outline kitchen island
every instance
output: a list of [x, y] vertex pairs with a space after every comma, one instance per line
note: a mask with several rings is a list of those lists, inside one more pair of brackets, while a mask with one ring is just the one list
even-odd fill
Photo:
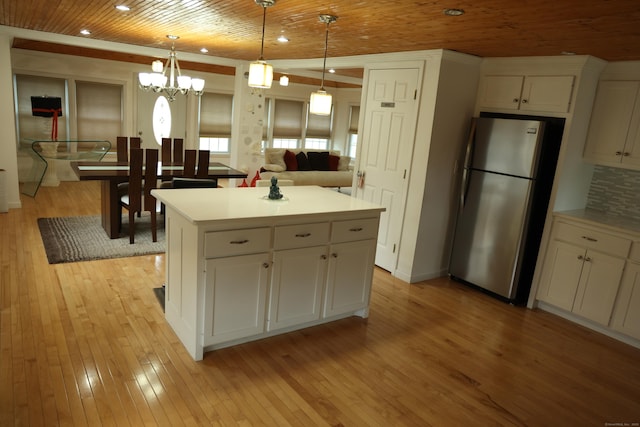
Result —
[[166, 226], [166, 266], [165, 317], [192, 357], [201, 361], [204, 352], [319, 324], [354, 315], [367, 318], [380, 214], [385, 208], [331, 190], [313, 186], [294, 186], [283, 189], [283, 199], [268, 200], [269, 188], [163, 189], [153, 190], [152, 195], [165, 204]]

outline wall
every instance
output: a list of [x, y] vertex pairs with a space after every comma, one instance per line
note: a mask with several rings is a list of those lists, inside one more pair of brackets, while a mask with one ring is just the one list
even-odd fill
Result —
[[[15, 112], [13, 102], [13, 96], [4, 96], [0, 101], [0, 116], [2, 119], [0, 127], [0, 169], [6, 170], [5, 174], [6, 188], [0, 192], [6, 195], [7, 199], [7, 204], [9, 208], [17, 208], [21, 207], [18, 186], [18, 179], [17, 156], [16, 150], [17, 144], [16, 137]], [[0, 93], [13, 94], [13, 88], [11, 66], [11, 54], [10, 45], [11, 41], [9, 37], [0, 35]]]

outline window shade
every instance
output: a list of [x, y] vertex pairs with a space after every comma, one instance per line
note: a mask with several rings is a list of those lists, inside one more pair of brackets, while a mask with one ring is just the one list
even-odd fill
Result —
[[18, 114], [18, 130], [20, 139], [40, 139], [47, 140], [51, 138], [51, 128], [52, 120], [48, 118], [36, 117], [32, 116], [31, 96], [41, 96], [60, 97], [62, 105], [63, 115], [58, 121], [58, 139], [63, 140], [67, 138], [67, 123], [69, 116], [67, 105], [66, 88], [66, 81], [63, 79], [44, 77], [23, 75], [16, 75], [16, 86]]
[[115, 142], [116, 137], [122, 133], [122, 91], [123, 87], [120, 85], [76, 81], [76, 88], [77, 120], [77, 131], [79, 140], [90, 140], [97, 139]]
[[276, 99], [274, 107], [274, 121], [273, 138], [295, 138], [299, 139], [302, 137], [303, 121], [303, 111], [304, 103], [301, 101], [284, 100]]
[[230, 138], [231, 136], [233, 101], [233, 95], [228, 94], [210, 93], [204, 93], [200, 100], [200, 137]]
[[313, 114], [307, 113], [307, 122], [306, 137], [311, 138], [323, 138], [330, 139], [331, 135], [331, 127], [333, 108], [330, 115], [324, 116]]
[[358, 127], [360, 108], [359, 106], [351, 106], [350, 111], [350, 116], [349, 133], [358, 133]]

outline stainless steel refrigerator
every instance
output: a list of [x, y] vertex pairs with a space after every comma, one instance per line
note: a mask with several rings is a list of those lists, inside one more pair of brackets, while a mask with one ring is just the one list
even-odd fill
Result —
[[[522, 302], [527, 298], [537, 254], [559, 145], [543, 154], [546, 121], [481, 117], [475, 119], [465, 160], [459, 209], [452, 248], [449, 271], [451, 277], [469, 283], [511, 302]], [[548, 157], [552, 158], [552, 164], [542, 164], [549, 163]]]

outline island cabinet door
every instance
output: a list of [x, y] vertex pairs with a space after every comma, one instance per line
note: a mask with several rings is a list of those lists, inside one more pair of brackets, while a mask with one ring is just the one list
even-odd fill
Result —
[[270, 331], [289, 326], [313, 321], [320, 319], [322, 297], [326, 274], [327, 262], [327, 245], [314, 247], [279, 251], [274, 252], [274, 260], [272, 268], [270, 301], [267, 325]]
[[217, 344], [262, 333], [265, 329], [265, 319], [267, 290], [270, 267], [270, 260], [269, 253], [258, 254], [206, 260], [205, 283], [204, 346]]
[[335, 244], [330, 246], [326, 291], [326, 296], [323, 317], [330, 317], [366, 309], [369, 303], [376, 245], [376, 240], [364, 240], [360, 241]]

